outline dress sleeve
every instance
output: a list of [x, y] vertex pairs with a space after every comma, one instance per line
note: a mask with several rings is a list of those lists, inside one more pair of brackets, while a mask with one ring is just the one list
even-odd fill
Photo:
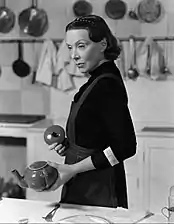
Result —
[[109, 78], [105, 79], [101, 79], [97, 85], [96, 84], [95, 92], [94, 96], [97, 103], [97, 107], [98, 113], [102, 122], [106, 133], [107, 143], [107, 147], [102, 151], [95, 154], [91, 157], [93, 163], [96, 169], [105, 168], [109, 166], [113, 166], [123, 161], [128, 158], [132, 157], [136, 152], [136, 138], [132, 120], [128, 106], [127, 99], [127, 95], [126, 90], [123, 83], [118, 82], [117, 80], [113, 80], [113, 78]]

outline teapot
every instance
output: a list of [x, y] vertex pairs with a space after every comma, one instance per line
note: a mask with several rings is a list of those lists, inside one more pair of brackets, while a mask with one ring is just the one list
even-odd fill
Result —
[[49, 189], [56, 181], [59, 175], [57, 169], [51, 166], [45, 161], [38, 161], [34, 162], [25, 169], [24, 174], [23, 176], [20, 175], [18, 171], [14, 169], [14, 170], [11, 171], [13, 175], [14, 175], [18, 182], [18, 185], [23, 188], [30, 188], [36, 191], [43, 191]]
[[44, 135], [44, 139], [47, 144], [50, 145], [54, 143], [56, 143], [60, 144], [64, 142], [65, 138], [65, 132], [63, 128], [61, 126], [57, 125], [53, 125], [49, 127], [45, 130]]

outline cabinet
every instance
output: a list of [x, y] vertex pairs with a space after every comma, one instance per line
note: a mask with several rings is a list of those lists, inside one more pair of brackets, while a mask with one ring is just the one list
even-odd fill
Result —
[[142, 195], [143, 173], [143, 153], [142, 149], [143, 147], [142, 144], [144, 143], [137, 138], [137, 150], [136, 154], [132, 157], [124, 161], [125, 166], [126, 178], [127, 184], [128, 202], [128, 208], [131, 210], [142, 210], [142, 202], [143, 198]]
[[[32, 132], [28, 134], [27, 143], [27, 163], [28, 165], [34, 162], [34, 161], [41, 160], [51, 161], [55, 162], [60, 163], [62, 164], [64, 161], [64, 157], [59, 156], [55, 151], [50, 151], [48, 150], [48, 146], [44, 141], [42, 132]], [[59, 201], [60, 199], [61, 192], [62, 188], [60, 188], [55, 191], [51, 192], [36, 192], [31, 189], [27, 189], [26, 195], [27, 199], [36, 200], [50, 201], [52, 202]]]
[[171, 185], [174, 185], [174, 138], [170, 136], [166, 136], [158, 135], [160, 136], [152, 137], [150, 136], [142, 138], [141, 139], [143, 146], [143, 159], [144, 163], [143, 170], [143, 203], [144, 209], [153, 212], [160, 212], [161, 208], [168, 205], [168, 196]]

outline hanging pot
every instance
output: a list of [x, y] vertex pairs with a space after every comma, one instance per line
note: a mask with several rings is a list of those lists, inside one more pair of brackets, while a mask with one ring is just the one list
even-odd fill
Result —
[[27, 34], [31, 36], [38, 37], [43, 35], [47, 32], [48, 28], [48, 18], [46, 13], [45, 10], [37, 8], [37, 0], [32, 0], [32, 6], [24, 10], [19, 14], [18, 21], [20, 29], [24, 34]]
[[3, 0], [3, 6], [0, 7], [0, 32], [2, 33], [6, 33], [10, 32], [13, 28], [15, 24], [15, 16], [14, 12], [13, 12], [8, 8], [6, 6], [6, 2], [7, 1]]
[[122, 19], [125, 15], [127, 10], [127, 6], [125, 2], [120, 0], [109, 0], [105, 5], [105, 12], [108, 17], [115, 20]]
[[157, 0], [143, 0], [138, 4], [137, 9], [137, 14], [139, 19], [144, 22], [149, 23], [157, 22], [159, 19], [162, 13], [162, 7], [161, 3]]
[[135, 44], [134, 37], [132, 36], [130, 36], [129, 41], [130, 47], [131, 59], [130, 68], [128, 70], [128, 77], [131, 79], [136, 80], [139, 75], [139, 74], [136, 64], [136, 53]]
[[16, 75], [22, 78], [28, 76], [30, 74], [31, 70], [30, 66], [23, 60], [22, 42], [19, 39], [18, 44], [18, 50], [19, 54], [18, 59], [13, 62], [12, 67], [13, 70]]
[[89, 15], [92, 13], [92, 5], [88, 2], [85, 0], [79, 0], [75, 2], [73, 6], [73, 11], [75, 16], [77, 17]]

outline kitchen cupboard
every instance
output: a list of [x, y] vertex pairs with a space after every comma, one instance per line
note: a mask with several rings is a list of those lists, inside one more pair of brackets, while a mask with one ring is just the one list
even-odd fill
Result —
[[170, 133], [166, 134], [161, 134], [151, 137], [151, 135], [141, 138], [140, 138], [142, 142], [143, 146], [144, 163], [143, 172], [143, 206], [146, 211], [156, 212], [160, 212], [163, 207], [168, 205], [168, 200], [169, 190], [172, 185], [174, 185], [174, 137]]
[[143, 160], [142, 145], [140, 144], [144, 143], [137, 138], [137, 150], [136, 154], [132, 157], [124, 161], [125, 167], [126, 177], [127, 185], [128, 201], [128, 205], [129, 209], [134, 210], [142, 210], [142, 203], [143, 197], [142, 199], [142, 195], [143, 171]]

